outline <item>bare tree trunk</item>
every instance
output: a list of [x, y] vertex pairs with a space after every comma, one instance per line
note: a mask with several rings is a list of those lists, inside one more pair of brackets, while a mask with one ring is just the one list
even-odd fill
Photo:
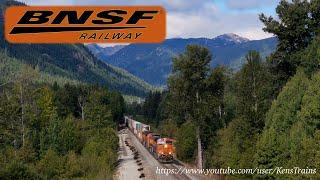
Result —
[[198, 150], [198, 154], [197, 152], [198, 156], [197, 166], [200, 170], [201, 169], [203, 168], [203, 164], [202, 149], [201, 141], [200, 132], [200, 128], [198, 125], [197, 130], [197, 136]]
[[257, 93], [256, 95], [256, 80], [255, 73], [253, 70], [253, 91], [254, 105], [254, 111], [257, 112], [258, 110]]
[[[198, 147], [197, 150], [198, 151], [197, 154], [198, 154], [197, 167], [200, 169], [202, 169], [203, 165], [202, 149], [201, 141], [200, 132], [200, 124], [202, 123], [198, 124], [196, 132], [197, 140]], [[196, 95], [196, 100], [198, 106], [201, 100], [199, 96], [199, 92], [197, 90]], [[200, 115], [199, 112], [198, 115]], [[201, 118], [199, 117], [198, 117], [199, 119]], [[197, 108], [199, 111], [198, 107]]]
[[85, 107], [81, 106], [81, 117], [83, 121], [85, 119], [84, 108]]
[[25, 128], [24, 115], [25, 113], [23, 95], [23, 88], [21, 84], [20, 86], [20, 98], [21, 114], [21, 119], [22, 135], [22, 146], [26, 145], [25, 144]]
[[80, 96], [78, 99], [78, 102], [81, 109], [81, 119], [84, 120], [85, 118], [85, 114], [84, 110], [85, 104], [85, 99]]

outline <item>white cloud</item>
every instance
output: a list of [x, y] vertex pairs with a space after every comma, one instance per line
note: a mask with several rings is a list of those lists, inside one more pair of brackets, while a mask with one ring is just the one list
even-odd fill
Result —
[[271, 34], [265, 33], [262, 29], [263, 25], [259, 20], [257, 14], [249, 13], [233, 14], [229, 14], [221, 11], [214, 6], [210, 7], [212, 8], [204, 9], [201, 13], [197, 12], [189, 13], [178, 12], [172, 13], [168, 12], [167, 25], [167, 38], [180, 37], [184, 38], [197, 37], [203, 37], [212, 38], [225, 33], [234, 33], [250, 39], [261, 39], [271, 37]]
[[267, 38], [274, 36], [275, 35], [268, 33], [266, 33], [260, 29], [262, 29], [262, 27], [258, 27], [256, 28], [249, 28], [245, 30], [245, 29], [241, 31], [237, 32], [234, 32], [237, 34], [243, 37], [245, 37], [252, 40], [257, 40]]
[[234, 9], [242, 10], [245, 9], [249, 9], [260, 8], [264, 6], [274, 6], [272, 5], [276, 3], [280, 0], [227, 0], [226, 3], [229, 8]]
[[[184, 38], [197, 37], [204, 37], [211, 38], [226, 33], [235, 33], [250, 39], [261, 39], [272, 35], [262, 32], [262, 24], [259, 22], [257, 14], [244, 11], [240, 11], [236, 13], [225, 10], [221, 10], [215, 1], [211, 0], [205, 0], [201, 1], [197, 0], [191, 0], [187, 1], [183, 0], [131, 0], [129, 1], [119, 0], [55, 0], [26, 0], [26, 4], [37, 5], [163, 5], [167, 10], [167, 38], [180, 37]], [[276, 2], [273, 0], [227, 0], [226, 5], [237, 9], [258, 7], [271, 1]]]

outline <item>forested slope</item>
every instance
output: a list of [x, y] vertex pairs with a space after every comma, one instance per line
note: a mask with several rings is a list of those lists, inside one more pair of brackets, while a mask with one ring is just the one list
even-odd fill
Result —
[[[239, 170], [243, 169], [256, 170], [256, 172], [238, 173], [222, 175], [229, 179], [319, 179], [320, 157], [320, 35], [320, 12], [320, 0], [305, 1], [301, 0], [291, 1], [282, 0], [276, 8], [278, 17], [274, 18], [261, 14], [260, 19], [264, 25], [264, 30], [277, 36], [279, 41], [275, 52], [268, 56], [266, 61], [262, 60], [262, 55], [256, 51], [249, 51], [245, 57], [245, 62], [238, 72], [233, 73], [225, 67], [210, 68], [209, 63], [213, 55], [207, 48], [197, 45], [188, 46], [185, 51], [173, 60], [173, 68], [172, 75], [168, 81], [168, 91], [162, 94], [150, 94], [142, 106], [133, 107], [151, 124], [158, 125], [158, 130], [161, 134], [176, 138], [177, 158], [199, 167], [231, 169]], [[159, 99], [160, 103], [154, 103]], [[198, 162], [203, 159], [204, 163]]]
[[[143, 81], [137, 78], [125, 71], [118, 68], [115, 68], [97, 59], [84, 45], [80, 44], [12, 44], [5, 41], [3, 34], [3, 20], [0, 23], [0, 32], [1, 36], [0, 43], [0, 48], [5, 55], [9, 57], [13, 57], [23, 63], [39, 70], [39, 72], [55, 77], [55, 78], [48, 78], [49, 82], [55, 81], [56, 76], [60, 79], [65, 79], [65, 81], [69, 81], [93, 84], [105, 85], [111, 90], [116, 90], [128, 95], [143, 96], [153, 88]], [[9, 1], [1, 1], [1, 12], [2, 15], [6, 7], [12, 4], [22, 4], [14, 1]]]

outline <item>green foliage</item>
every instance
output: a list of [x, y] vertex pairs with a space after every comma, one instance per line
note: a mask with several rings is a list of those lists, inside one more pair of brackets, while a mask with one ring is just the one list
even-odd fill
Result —
[[46, 153], [37, 164], [37, 168], [38, 172], [40, 172], [42, 177], [45, 179], [58, 179], [60, 174], [62, 174], [64, 169], [64, 167], [63, 167], [65, 159], [64, 158], [59, 156], [54, 150], [50, 149], [46, 152]]
[[61, 140], [60, 147], [59, 147], [61, 154], [66, 154], [67, 152], [74, 151], [78, 152], [81, 147], [80, 144], [79, 140], [80, 138], [80, 133], [75, 124], [76, 123], [74, 119], [72, 117], [68, 117], [63, 123], [62, 126], [63, 128], [61, 129], [60, 136]]
[[188, 162], [192, 162], [195, 160], [196, 156], [197, 141], [196, 136], [196, 125], [193, 123], [188, 121], [188, 122], [185, 123], [178, 129], [176, 139], [176, 144], [175, 142], [176, 148], [176, 152], [178, 159]]
[[[61, 86], [67, 83], [74, 84], [98, 84], [101, 86], [108, 86], [110, 90], [119, 91], [124, 94], [133, 95], [141, 97], [145, 96], [147, 92], [153, 89], [153, 87], [140, 79], [121, 69], [107, 64], [97, 58], [82, 44], [14, 44], [8, 43], [4, 37], [4, 24], [2, 20], [0, 23], [1, 28], [0, 29], [0, 50], [6, 57], [2, 59], [15, 59], [14, 63], [10, 62], [6, 62], [14, 67], [10, 69], [15, 75], [17, 73], [17, 69], [22, 65], [26, 65], [36, 69], [40, 72], [40, 76], [34, 80], [43, 83], [48, 83], [59, 82]], [[9, 6], [16, 4], [22, 5], [22, 3], [15, 1], [10, 1], [6, 0], [0, 2], [3, 12]], [[11, 77], [12, 74], [5, 73], [4, 75]], [[0, 83], [2, 78], [7, 79], [9, 78], [5, 76], [0, 78]], [[0, 66], [0, 73], [1, 71], [1, 64]]]
[[95, 128], [99, 128], [108, 126], [112, 126], [114, 125], [112, 119], [112, 113], [110, 107], [109, 108], [106, 101], [107, 96], [106, 92], [92, 90], [88, 98], [88, 105], [86, 106], [84, 111], [86, 115], [86, 120], [89, 121], [90, 125]]
[[168, 79], [169, 97], [170, 99], [168, 103], [169, 107], [167, 109], [172, 111], [168, 113], [170, 113], [172, 117], [171, 119], [180, 119], [180, 122], [183, 122], [187, 120], [192, 120], [201, 123], [201, 118], [197, 116], [197, 112], [200, 107], [199, 106], [200, 99], [204, 100], [203, 96], [205, 91], [205, 82], [206, 76], [209, 70], [209, 63], [211, 59], [211, 55], [209, 51], [205, 48], [200, 46], [193, 45], [189, 45], [186, 49], [186, 53], [182, 54], [173, 60], [173, 75]]
[[320, 57], [320, 36], [319, 36], [313, 40], [311, 44], [304, 50], [294, 54], [293, 57], [293, 59], [299, 59], [301, 62], [301, 66], [307, 75], [310, 77], [319, 69]]
[[[220, 66], [214, 69], [210, 69], [210, 63], [212, 56], [208, 49], [197, 45], [187, 45], [185, 53], [181, 54], [173, 59], [173, 73], [168, 80], [168, 93], [160, 107], [159, 112], [167, 114], [166, 119], [170, 119], [177, 122], [178, 126], [187, 121], [192, 121], [196, 126], [196, 130], [198, 167], [202, 166], [202, 154], [203, 149], [207, 149], [211, 138], [215, 136], [216, 131], [224, 124], [223, 115], [225, 115], [223, 105], [225, 78], [226, 69]], [[196, 146], [188, 146], [189, 141], [188, 143], [180, 148], [188, 148], [185, 155], [178, 155], [185, 160], [192, 161], [194, 157], [192, 149], [188, 149]], [[182, 153], [183, 149], [178, 152]]]
[[280, 86], [276, 88], [280, 89], [290, 77], [294, 75], [298, 66], [302, 63], [304, 58], [298, 58], [292, 57], [293, 54], [302, 50], [309, 46], [311, 42], [319, 33], [319, 24], [320, 18], [319, 14], [320, 0], [313, 0], [309, 1], [305, 0], [295, 0], [293, 1], [281, 0], [279, 4], [276, 9], [277, 14], [279, 18], [268, 17], [262, 13], [260, 16], [260, 20], [264, 23], [265, 27], [263, 29], [264, 31], [275, 34], [279, 41], [276, 52], [272, 54], [269, 59], [272, 66], [274, 72], [277, 76], [278, 81], [280, 81]]
[[104, 179], [111, 179], [112, 175], [111, 173], [115, 168], [114, 164], [116, 163], [117, 159], [117, 153], [116, 153], [118, 146], [118, 138], [115, 131], [109, 127], [104, 129], [100, 129], [85, 145], [82, 151], [83, 156], [81, 164], [82, 168], [86, 171], [86, 176], [90, 178], [95, 178], [100, 177]]
[[35, 171], [31, 169], [31, 168], [19, 161], [14, 160], [4, 166], [0, 170], [0, 179], [7, 180], [17, 179], [22, 180], [35, 180], [39, 179], [39, 178]]
[[48, 88], [50, 87], [45, 87], [41, 89], [40, 88], [39, 97], [37, 103], [38, 108], [39, 106], [39, 112], [38, 116], [41, 126], [45, 126], [49, 124], [52, 121], [57, 118], [57, 113], [56, 108], [53, 101], [53, 92]]
[[169, 119], [164, 121], [163, 121], [160, 126], [159, 128], [160, 130], [161, 135], [164, 137], [176, 137], [176, 136], [178, 129], [177, 123], [174, 121]]
[[[215, 167], [249, 168], [253, 167], [252, 155], [255, 153], [256, 149], [255, 145], [258, 137], [258, 133], [263, 130], [265, 119], [265, 114], [271, 103], [270, 98], [272, 93], [270, 77], [270, 73], [265, 65], [261, 60], [259, 53], [254, 51], [252, 51], [247, 54], [246, 59], [247, 63], [242, 68], [232, 79], [228, 81], [227, 92], [225, 97], [221, 103], [223, 105], [225, 104], [230, 107], [234, 107], [235, 110], [227, 109], [225, 113], [233, 113], [230, 115], [223, 118], [226, 118], [225, 122], [229, 122], [224, 128], [219, 130], [217, 135], [212, 138], [208, 149], [209, 153], [207, 155], [210, 160], [208, 164]], [[249, 178], [251, 175], [240, 175], [234, 177], [241, 178]], [[229, 117], [233, 118], [228, 120]]]
[[254, 145], [256, 137], [250, 133], [251, 126], [244, 118], [239, 118], [235, 119], [229, 123], [228, 127], [223, 129], [219, 130], [217, 137], [218, 141], [213, 142], [217, 144], [213, 153], [212, 160], [212, 165], [216, 167], [222, 167], [243, 168], [248, 168], [252, 167], [252, 158], [251, 160], [252, 155], [255, 151]]
[[278, 132], [285, 132], [296, 120], [296, 116], [297, 112], [300, 108], [301, 101], [304, 94], [309, 84], [309, 81], [306, 75], [302, 72], [298, 72], [286, 85], [281, 92], [277, 98], [277, 100], [273, 102], [271, 107], [269, 111], [266, 116], [266, 129], [270, 128], [274, 128]]
[[297, 118], [301, 121], [305, 123], [305, 128], [307, 135], [313, 135], [315, 132], [315, 130], [320, 128], [320, 118], [319, 120], [320, 114], [320, 108], [319, 110], [320, 104], [320, 74], [318, 71], [313, 77], [308, 88], [307, 89], [303, 97], [302, 102], [301, 109], [297, 116], [299, 116]]
[[[297, 121], [292, 126], [290, 130], [290, 136], [288, 140], [290, 144], [289, 148], [290, 155], [290, 159], [287, 164], [289, 166], [293, 166], [314, 168], [319, 169], [319, 162], [316, 161], [319, 156], [320, 150], [319, 138], [320, 120], [319, 116], [320, 112], [319, 108], [320, 106], [319, 96], [320, 84], [320, 74], [318, 71], [312, 78], [308, 87], [302, 99], [300, 110], [297, 115]], [[316, 177], [311, 175], [301, 175], [301, 178], [305, 178]]]
[[[37, 84], [32, 81], [32, 70], [26, 69], [16, 81], [3, 85], [0, 89], [0, 127], [1, 131], [0, 148], [0, 167], [0, 179], [72, 179], [77, 178], [92, 179], [99, 178], [110, 179], [114, 169], [114, 165], [117, 160], [118, 138], [116, 131], [114, 131], [116, 118], [120, 116], [124, 108], [123, 97], [118, 93], [111, 93], [105, 88], [96, 86], [68, 85], [61, 87], [56, 83], [53, 87], [43, 84]], [[84, 107], [85, 113], [84, 119], [81, 115], [81, 107]], [[71, 102], [67, 103], [69, 99]]]
[[[173, 59], [174, 68], [172, 76], [169, 77], [168, 92], [150, 92], [142, 106], [138, 104], [131, 104], [128, 109], [128, 113], [137, 114], [135, 118], [139, 121], [138, 117], [142, 116], [148, 121], [142, 121], [157, 127], [162, 135], [170, 137], [178, 136], [179, 132], [176, 129], [186, 122], [191, 120], [199, 130], [199, 140], [203, 139], [201, 149], [207, 149], [211, 137], [215, 136], [216, 130], [223, 126], [224, 117], [225, 115], [223, 102], [225, 85], [227, 79], [226, 75], [227, 69], [221, 66], [211, 69], [209, 64], [211, 60], [211, 55], [207, 48], [195, 45], [189, 45], [186, 49], [185, 53], [181, 54]], [[184, 145], [181, 141], [188, 140], [187, 138], [181, 138], [180, 142], [180, 152], [186, 150], [187, 155], [180, 155], [186, 160], [192, 162], [195, 158], [194, 153], [195, 149], [190, 149], [198, 146], [188, 146], [189, 141]]]
[[80, 147], [81, 148], [79, 140], [80, 136], [80, 132], [77, 128], [76, 130], [75, 121], [70, 117], [63, 121], [59, 119], [56, 119], [50, 122], [47, 129], [43, 129], [41, 134], [40, 141], [41, 145], [40, 145], [42, 153], [48, 149], [52, 149], [61, 154], [66, 154], [71, 150], [75, 151], [79, 151]]
[[[257, 145], [257, 150], [256, 161], [258, 165], [265, 168], [277, 166], [290, 167], [319, 168], [319, 164], [317, 161], [319, 154], [320, 146], [318, 142], [319, 117], [319, 101], [318, 96], [320, 85], [319, 73], [315, 74], [310, 82], [303, 73], [300, 73], [295, 76], [286, 86], [283, 91], [279, 96], [277, 100], [277, 104], [283, 104], [280, 106], [273, 106], [269, 112], [275, 114], [269, 117], [273, 120], [263, 133]], [[305, 175], [300, 173], [299, 178], [313, 178], [317, 176], [310, 174]], [[279, 109], [276, 111], [272, 111], [273, 108]]]
[[[276, 9], [277, 14], [279, 17], [279, 21], [278, 21], [271, 17], [267, 17], [263, 14], [260, 15], [260, 20], [265, 24], [264, 31], [275, 34], [279, 38], [278, 50], [283, 51], [288, 53], [296, 51], [306, 47], [310, 42], [311, 38], [315, 35], [314, 33], [315, 27], [311, 25], [316, 25], [314, 21], [319, 21], [312, 10], [311, 12], [310, 7], [309, 9], [310, 3], [305, 0], [297, 0], [290, 2], [285, 0], [281, 0], [279, 4]], [[313, 1], [314, 4], [317, 1]], [[319, 7], [319, 4], [316, 5]]]
[[66, 156], [65, 167], [65, 171], [63, 175], [65, 177], [70, 179], [71, 178], [81, 177], [84, 176], [84, 171], [81, 166], [81, 160], [75, 152], [71, 151], [70, 150]]
[[152, 92], [150, 91], [144, 102], [142, 106], [142, 115], [144, 115], [144, 117], [148, 119], [148, 122], [153, 122], [158, 125], [160, 120], [158, 116], [158, 112], [160, 104], [164, 95], [160, 92]]
[[251, 51], [247, 54], [246, 59], [247, 63], [243, 67], [236, 76], [236, 89], [237, 114], [245, 117], [251, 126], [252, 128], [252, 133], [253, 133], [262, 129], [264, 125], [264, 116], [267, 110], [271, 103], [269, 99], [271, 95], [271, 89], [270, 74], [268, 70], [261, 60], [259, 53], [254, 51]]
[[118, 123], [120, 123], [122, 121], [125, 110], [125, 102], [123, 97], [120, 93], [116, 92], [112, 92], [111, 94], [110, 92], [110, 98], [109, 96], [110, 101], [109, 103], [111, 108], [111, 112], [113, 117], [113, 120]]

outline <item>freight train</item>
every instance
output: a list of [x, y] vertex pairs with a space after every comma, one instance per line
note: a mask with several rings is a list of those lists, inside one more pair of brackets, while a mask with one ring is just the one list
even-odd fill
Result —
[[150, 126], [137, 121], [132, 118], [128, 116], [124, 116], [126, 125], [129, 129], [138, 139], [145, 148], [160, 162], [173, 162], [174, 158], [175, 149], [173, 144], [174, 140], [175, 139], [164, 137], [162, 137], [158, 134], [151, 131]]

